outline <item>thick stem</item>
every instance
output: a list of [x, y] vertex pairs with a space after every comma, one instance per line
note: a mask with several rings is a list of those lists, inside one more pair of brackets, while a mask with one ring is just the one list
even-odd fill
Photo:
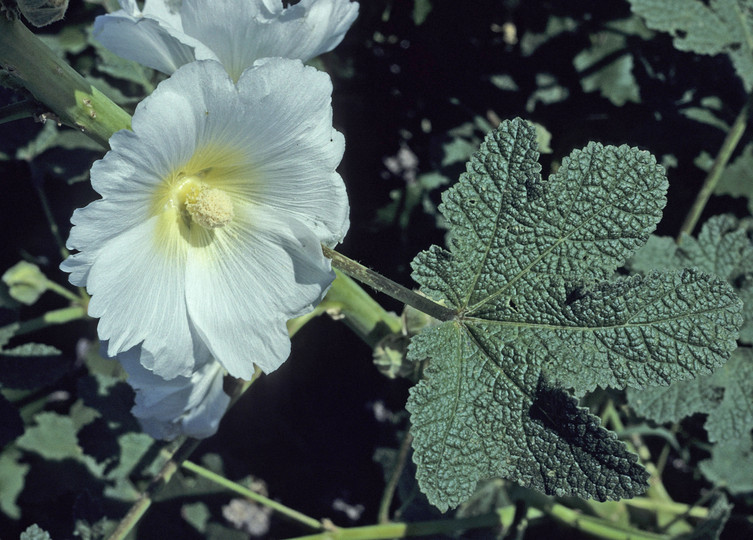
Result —
[[334, 267], [353, 278], [401, 302], [409, 305], [441, 321], [453, 320], [456, 316], [456, 312], [433, 301], [428, 298], [408, 289], [368, 268], [325, 246], [322, 246], [323, 254], [331, 260]]
[[751, 94], [729, 130], [712, 166], [705, 179], [703, 185], [699, 191], [693, 204], [687, 215], [678, 235], [678, 242], [681, 240], [683, 233], [691, 235], [710, 197], [719, 181], [726, 166], [742, 136], [747, 126], [753, 94]]
[[42, 42], [19, 21], [9, 21], [0, 16], [0, 69], [4, 70], [13, 80], [27, 89], [35, 98], [53, 111], [62, 122], [83, 132], [107, 149], [109, 137], [117, 130], [130, 128], [130, 116], [122, 109], [89, 83]]
[[442, 535], [464, 530], [482, 528], [501, 527], [503, 531], [507, 531], [513, 522], [515, 515], [515, 507], [509, 506], [491, 513], [468, 518], [431, 521], [411, 523], [393, 523], [351, 528], [339, 528], [313, 535], [300, 537], [291, 540], [372, 540]]

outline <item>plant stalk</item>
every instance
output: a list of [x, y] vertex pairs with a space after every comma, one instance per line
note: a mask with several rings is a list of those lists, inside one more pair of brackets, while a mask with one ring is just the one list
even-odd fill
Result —
[[677, 239], [679, 244], [683, 234], [692, 234], [711, 195], [714, 191], [720, 179], [725, 168], [747, 127], [751, 104], [753, 100], [753, 94], [751, 94], [735, 120], [727, 134], [711, 168], [708, 173], [700, 190], [680, 229]]
[[190, 461], [183, 461], [182, 467], [195, 473], [227, 489], [267, 507], [277, 512], [314, 530], [323, 530], [324, 526], [321, 522], [302, 513], [290, 508], [227, 479], [220, 475], [213, 472]]
[[515, 515], [515, 506], [509, 506], [487, 514], [468, 518], [439, 520], [411, 523], [392, 523], [350, 528], [339, 528], [313, 535], [299, 537], [290, 540], [373, 540], [427, 536], [433, 536], [471, 529], [501, 527], [505, 532], [509, 529], [513, 522]]
[[130, 115], [94, 87], [42, 42], [18, 20], [10, 21], [0, 16], [0, 67], [12, 80], [27, 89], [36, 99], [54, 112], [61, 122], [81, 131], [108, 149], [108, 140], [115, 131], [130, 128]]
[[331, 260], [334, 267], [353, 278], [403, 303], [411, 306], [441, 321], [453, 320], [456, 316], [456, 312], [429, 299], [387, 278], [328, 247], [323, 245], [322, 249], [325, 256]]

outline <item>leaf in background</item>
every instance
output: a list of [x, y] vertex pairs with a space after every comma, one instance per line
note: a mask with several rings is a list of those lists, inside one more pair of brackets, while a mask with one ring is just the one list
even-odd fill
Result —
[[579, 22], [570, 17], [566, 17], [550, 16], [547, 22], [546, 30], [542, 33], [537, 33], [526, 31], [521, 38], [520, 43], [521, 53], [523, 57], [530, 56], [542, 45], [552, 39], [564, 33], [573, 32], [578, 28]]
[[100, 145], [81, 132], [65, 127], [57, 127], [53, 121], [47, 121], [33, 140], [16, 151], [15, 158], [31, 163], [31, 171], [35, 181], [41, 182], [47, 174], [64, 179], [70, 183], [80, 180], [88, 179], [89, 169], [96, 158], [101, 156], [104, 150]]
[[714, 274], [727, 280], [743, 302], [743, 324], [740, 330], [739, 340], [744, 343], [753, 343], [753, 244], [749, 236], [753, 225], [749, 220], [740, 220], [728, 214], [711, 217], [702, 227], [697, 239], [684, 233], [678, 246], [672, 238], [651, 236], [646, 244], [631, 259], [627, 265], [632, 271], [646, 273], [652, 268], [669, 269], [680, 269], [686, 267], [696, 267], [705, 272]]
[[661, 422], [676, 422], [695, 413], [708, 414], [705, 425], [709, 440], [713, 443], [711, 460], [700, 463], [701, 472], [713, 483], [725, 485], [733, 494], [753, 490], [753, 440], [750, 433], [753, 428], [753, 349], [742, 347], [735, 351], [729, 361], [710, 375], [699, 377], [695, 380], [677, 382], [666, 388], [650, 388], [642, 390], [628, 390], [628, 402], [639, 415]]
[[0, 487], [0, 510], [7, 516], [13, 519], [19, 519], [21, 516], [21, 509], [16, 503], [17, 497], [23, 491], [26, 474], [31, 466], [24, 463], [20, 463], [21, 454], [17, 449], [11, 448], [6, 448], [0, 456]]
[[599, 91], [602, 96], [608, 99], [616, 106], [621, 106], [628, 102], [640, 103], [640, 90], [632, 72], [634, 60], [627, 47], [627, 38], [631, 35], [637, 35], [644, 39], [649, 39], [654, 34], [646, 28], [638, 17], [629, 18], [610, 22], [608, 28], [591, 36], [591, 47], [582, 51], [574, 57], [573, 64], [577, 71], [582, 74], [581, 85], [585, 92]]
[[650, 388], [628, 391], [628, 400], [636, 413], [659, 422], [676, 422], [687, 416], [697, 413], [708, 414], [705, 426], [710, 442], [716, 442], [743, 438], [753, 430], [753, 349], [745, 346], [736, 350], [728, 362], [709, 375], [701, 376], [694, 380], [675, 382], [668, 387]]
[[649, 153], [626, 147], [607, 147], [594, 143], [572, 153], [546, 183], [541, 180], [533, 126], [516, 118], [489, 134], [456, 185], [444, 194], [441, 210], [451, 225], [449, 251], [433, 246], [413, 260], [413, 276], [426, 294], [457, 312], [456, 318], [415, 336], [409, 354], [414, 361], [430, 357], [424, 380], [412, 388], [407, 407], [411, 415], [418, 481], [431, 502], [444, 511], [468, 498], [479, 480], [501, 476], [550, 494], [571, 495], [602, 500], [631, 497], [645, 490], [648, 475], [631, 453], [564, 389], [572, 388], [577, 396], [596, 388], [657, 385], [707, 372], [725, 361], [735, 345], [742, 307], [728, 285], [720, 279], [692, 270], [675, 273], [658, 273], [606, 281], [631, 253], [642, 245], [660, 218], [668, 183], [663, 170]]
[[725, 169], [715, 189], [714, 193], [718, 195], [727, 195], [738, 198], [743, 197], [747, 199], [748, 207], [748, 211], [753, 215], [753, 143], [748, 143], [744, 148], [739, 156], [730, 164]]
[[685, 116], [696, 121], [716, 127], [725, 133], [731, 128], [727, 123], [719, 118], [714, 111], [720, 111], [723, 105], [720, 98], [713, 96], [708, 96], [701, 99], [700, 107], [690, 107], [678, 109], [680, 113]]
[[34, 359], [49, 357], [58, 356], [62, 353], [53, 346], [35, 343], [27, 343], [10, 349], [7, 349], [0, 351], [0, 356], [10, 359], [25, 359], [36, 358]]
[[569, 95], [569, 91], [567, 87], [560, 85], [555, 77], [546, 73], [539, 73], [535, 75], [537, 88], [530, 96], [527, 101], [525, 109], [528, 113], [532, 113], [536, 108], [539, 102], [545, 105], [551, 105], [566, 100]]
[[88, 44], [94, 47], [97, 53], [99, 60], [96, 64], [97, 70], [110, 76], [115, 78], [134, 83], [141, 87], [144, 95], [150, 94], [154, 90], [155, 86], [152, 81], [155, 73], [154, 70], [145, 67], [134, 61], [125, 59], [113, 53], [102, 45], [98, 40], [94, 38], [90, 28], [88, 39]]
[[749, 0], [629, 0], [633, 12], [644, 18], [649, 28], [670, 33], [673, 37], [674, 46], [679, 50], [692, 51], [699, 54], [714, 55], [722, 53], [729, 55], [738, 75], [742, 79], [747, 93], [753, 89], [753, 2]]
[[740, 438], [722, 441], [713, 446], [711, 452], [711, 459], [705, 460], [699, 463], [699, 469], [706, 479], [715, 485], [726, 488], [733, 495], [753, 492], [753, 439], [749, 433]]
[[432, 7], [431, 0], [414, 0], [413, 17], [414, 24], [417, 26], [423, 24], [433, 8]]
[[62, 58], [67, 54], [77, 55], [83, 52], [87, 46], [87, 34], [83, 26], [66, 26], [55, 34], [37, 34], [42, 42], [54, 51]]
[[734, 505], [729, 503], [726, 496], [722, 493], [714, 499], [709, 509], [708, 516], [690, 533], [677, 536], [673, 540], [719, 540], [721, 534], [730, 516]]
[[34, 452], [46, 459], [53, 460], [61, 460], [67, 458], [79, 459], [83, 454], [77, 442], [75, 426], [69, 417], [50, 412], [43, 412], [35, 415], [36, 425], [27, 428], [25, 433], [17, 441], [18, 447], [28, 451]]

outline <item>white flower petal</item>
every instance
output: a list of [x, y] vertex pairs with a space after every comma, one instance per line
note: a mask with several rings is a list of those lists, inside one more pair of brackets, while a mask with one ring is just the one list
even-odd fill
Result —
[[254, 373], [252, 362], [268, 373], [278, 368], [288, 357], [291, 348], [285, 322], [309, 311], [320, 302], [334, 278], [329, 260], [323, 257], [319, 239], [306, 227], [265, 207], [255, 207], [247, 211], [252, 223], [240, 223], [225, 234], [217, 234], [215, 241], [202, 251], [192, 251], [187, 262], [186, 293], [189, 314], [199, 334], [215, 356], [233, 376], [248, 380]]
[[210, 357], [205, 352], [201, 354], [202, 360], [197, 369], [188, 376], [165, 380], [142, 366], [151, 360], [143, 358], [150, 355], [139, 347], [136, 347], [117, 356], [128, 374], [128, 382], [136, 392], [136, 402], [131, 412], [137, 417], [145, 432], [156, 438], [169, 440], [181, 435], [199, 438], [205, 438], [213, 435], [217, 430], [220, 421], [230, 402], [229, 396], [223, 392], [223, 370], [221, 365]]
[[358, 15], [359, 5], [348, 0], [303, 0], [295, 5], [284, 8], [280, 0], [184, 0], [178, 13], [170, 0], [148, 0], [142, 13], [133, 0], [121, 0], [123, 10], [96, 18], [93, 35], [106, 47], [117, 54], [168, 74], [172, 73], [179, 67], [194, 60], [214, 59], [220, 61], [235, 81], [258, 59], [268, 57], [296, 58], [306, 61], [337, 46]]
[[330, 50], [339, 44], [358, 14], [358, 4], [343, 0], [306, 0], [282, 10], [280, 1], [276, 10], [271, 2], [264, 4], [260, 1], [236, 0], [215, 1], [208, 3], [203, 0], [185, 0], [181, 9], [182, 21], [185, 33], [206, 45], [216, 56], [235, 80], [258, 59], [268, 57], [296, 58], [305, 61]]
[[121, 10], [108, 15], [98, 16], [95, 20], [93, 34], [105, 47], [121, 57], [134, 61], [170, 75], [181, 66], [195, 60], [195, 49], [200, 49], [205, 57], [208, 50], [199, 42], [184, 34], [181, 30], [161, 20]]
[[[89, 304], [89, 315], [100, 318], [98, 329], [100, 340], [108, 340], [108, 355], [112, 356], [143, 342], [143, 347], [153, 353], [155, 364], [145, 366], [167, 379], [190, 373], [194, 367], [194, 345], [187, 316], [184, 292], [186, 249], [161, 246], [153, 241], [159, 217], [153, 217], [143, 223], [111, 239], [99, 249], [89, 271], [86, 287], [92, 297]], [[100, 228], [107, 227], [106, 223], [93, 223], [89, 226]]]
[[183, 31], [180, 13], [180, 1], [170, 0], [145, 0], [143, 14], [144, 16], [156, 19], [177, 30]]
[[[286, 62], [279, 59], [267, 59], [246, 72], [237, 83], [244, 109], [259, 128], [246, 133], [244, 144], [256, 165], [255, 169], [263, 181], [247, 184], [241, 187], [243, 195], [250, 200], [277, 209], [311, 228], [322, 242], [331, 246], [342, 240], [348, 228], [348, 202], [342, 178], [335, 171], [344, 154], [344, 137], [332, 128], [331, 81], [325, 74], [295, 62]], [[288, 81], [302, 81], [291, 86]]]

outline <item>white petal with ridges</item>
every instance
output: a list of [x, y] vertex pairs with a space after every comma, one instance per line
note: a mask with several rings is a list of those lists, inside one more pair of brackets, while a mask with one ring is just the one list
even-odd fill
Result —
[[194, 60], [214, 59], [220, 61], [235, 80], [258, 59], [269, 57], [297, 58], [305, 61], [331, 50], [339, 44], [358, 15], [359, 4], [345, 0], [303, 0], [298, 4], [284, 8], [280, 0], [184, 0], [178, 14], [167, 0], [148, 0], [142, 13], [137, 9], [133, 1], [121, 1], [122, 10], [99, 17], [95, 20], [94, 36], [110, 50], [123, 57], [143, 64], [168, 74], [172, 73], [179, 67]]
[[96, 17], [93, 34], [96, 39], [112, 52], [120, 56], [169, 75], [183, 65], [196, 59], [195, 49], [199, 48], [203, 51], [204, 47], [201, 43], [177, 31], [171, 31], [170, 28], [151, 18], [133, 18], [122, 12], [116, 12], [112, 14]]
[[250, 2], [246, 0], [225, 0], [208, 3], [201, 0], [185, 0], [181, 10], [183, 28], [186, 34], [203, 43], [220, 61], [235, 80], [258, 59], [269, 57], [297, 58], [306, 61], [332, 49], [339, 44], [358, 14], [358, 4], [343, 0], [304, 0], [300, 3], [282, 10], [270, 13], [261, 2]]
[[188, 375], [194, 368], [194, 345], [186, 312], [185, 295], [185, 266], [187, 246], [179, 237], [168, 245], [160, 245], [156, 242], [159, 217], [152, 217], [147, 221], [115, 237], [100, 248], [89, 272], [86, 287], [92, 297], [89, 304], [89, 315], [99, 318], [98, 331], [101, 340], [108, 340], [108, 355], [113, 356], [143, 342], [143, 346], [154, 354], [155, 364], [145, 366], [167, 379], [182, 375]]
[[[247, 133], [243, 143], [250, 153], [260, 180], [239, 187], [243, 196], [253, 202], [271, 207], [309, 226], [324, 244], [333, 245], [343, 239], [348, 227], [348, 202], [342, 178], [335, 171], [342, 158], [344, 150], [344, 137], [332, 127], [331, 82], [325, 74], [295, 62], [267, 59], [245, 73], [238, 82], [243, 107], [258, 128]], [[293, 86], [289, 81], [298, 81]]]
[[253, 375], [253, 363], [267, 373], [273, 371], [286, 360], [291, 348], [285, 321], [310, 311], [320, 302], [334, 278], [329, 260], [323, 257], [319, 240], [307, 227], [264, 207], [253, 207], [245, 209], [235, 226], [226, 231], [218, 231], [215, 240], [204, 249], [191, 251], [187, 260], [186, 296], [189, 313], [198, 333], [214, 355], [233, 376], [246, 379]]

